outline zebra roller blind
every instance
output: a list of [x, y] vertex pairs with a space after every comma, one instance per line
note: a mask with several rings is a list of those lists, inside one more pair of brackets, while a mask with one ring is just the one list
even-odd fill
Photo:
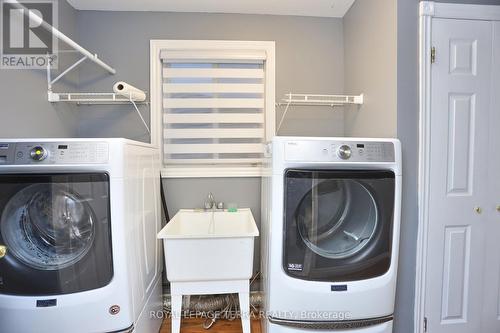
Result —
[[165, 166], [200, 165], [216, 165], [259, 166], [262, 161], [266, 131], [265, 75], [266, 53], [262, 51], [240, 50], [165, 50], [161, 52], [163, 80], [163, 157]]

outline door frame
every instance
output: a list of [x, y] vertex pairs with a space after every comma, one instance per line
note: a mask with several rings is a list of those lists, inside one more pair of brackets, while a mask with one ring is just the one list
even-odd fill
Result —
[[424, 333], [426, 276], [427, 256], [427, 238], [429, 219], [430, 153], [430, 126], [431, 104], [431, 60], [432, 38], [432, 18], [481, 20], [492, 21], [500, 21], [500, 6], [494, 5], [482, 5], [439, 3], [432, 1], [421, 1], [419, 12], [419, 120], [419, 143], [418, 188], [418, 224], [415, 287], [414, 320], [414, 333]]

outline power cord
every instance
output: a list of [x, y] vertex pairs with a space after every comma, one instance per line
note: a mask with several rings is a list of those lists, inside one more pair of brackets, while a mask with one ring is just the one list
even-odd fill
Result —
[[135, 102], [132, 98], [130, 95], [129, 100], [133, 105], [136, 111], [145, 127], [148, 133], [151, 134], [151, 132], [147, 124], [138, 108], [136, 103]]

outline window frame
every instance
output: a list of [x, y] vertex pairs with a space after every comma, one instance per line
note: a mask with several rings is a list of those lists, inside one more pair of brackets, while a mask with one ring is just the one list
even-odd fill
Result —
[[191, 166], [166, 166], [163, 161], [164, 151], [163, 137], [163, 111], [162, 70], [163, 66], [160, 56], [160, 52], [165, 49], [180, 50], [198, 50], [202, 49], [231, 50], [251, 49], [266, 52], [265, 71], [265, 124], [266, 142], [270, 141], [276, 133], [275, 119], [275, 41], [236, 41], [214, 40], [150, 40], [150, 83], [151, 131], [151, 144], [159, 149], [161, 165], [161, 178], [195, 178], [218, 177], [262, 177], [262, 166], [230, 166], [208, 165], [204, 168]]

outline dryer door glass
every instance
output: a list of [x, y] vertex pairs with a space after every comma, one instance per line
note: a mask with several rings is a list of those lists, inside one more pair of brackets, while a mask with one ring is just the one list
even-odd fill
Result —
[[110, 282], [113, 272], [111, 246], [111, 230], [109, 206], [109, 178], [107, 174], [49, 174], [35, 175], [21, 174], [0, 176], [0, 244], [7, 249], [7, 255], [0, 259], [0, 293], [23, 295], [40, 295], [61, 294], [99, 288]]
[[290, 275], [306, 279], [328, 281], [345, 281], [354, 278], [367, 278], [383, 274], [389, 268], [392, 233], [392, 226], [394, 195], [394, 173], [384, 171], [329, 171], [287, 170], [285, 177], [286, 196], [285, 200], [284, 261], [284, 269]]
[[336, 179], [320, 180], [316, 179], [311, 190], [303, 197], [296, 211], [295, 217], [300, 237], [310, 250], [321, 256], [333, 259], [347, 258], [356, 254], [363, 250], [373, 237], [378, 225], [378, 219], [377, 206], [372, 192], [361, 181], [349, 179]]

